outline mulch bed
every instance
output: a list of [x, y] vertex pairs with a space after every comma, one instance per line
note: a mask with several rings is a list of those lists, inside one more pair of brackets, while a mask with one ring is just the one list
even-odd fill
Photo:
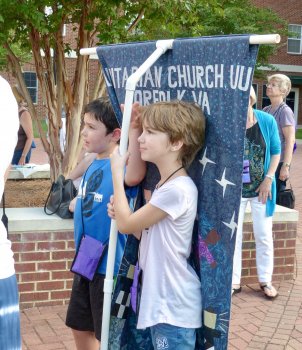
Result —
[[5, 204], [7, 208], [37, 207], [43, 207], [50, 189], [51, 185], [51, 181], [46, 179], [28, 179], [26, 180], [7, 180], [5, 187]]

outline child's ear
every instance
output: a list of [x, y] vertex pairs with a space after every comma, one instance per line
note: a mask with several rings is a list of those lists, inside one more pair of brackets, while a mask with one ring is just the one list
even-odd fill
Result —
[[179, 140], [174, 142], [173, 142], [171, 146], [172, 151], [179, 151], [183, 145], [183, 143], [184, 145], [183, 140]]
[[120, 140], [121, 134], [121, 129], [119, 128], [115, 128], [117, 129], [114, 129], [112, 133], [112, 137], [115, 142], [118, 142]]

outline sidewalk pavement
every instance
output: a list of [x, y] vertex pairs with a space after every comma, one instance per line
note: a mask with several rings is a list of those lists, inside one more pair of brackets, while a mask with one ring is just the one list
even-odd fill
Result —
[[[241, 293], [236, 295], [232, 299], [232, 309], [230, 325], [228, 350], [250, 350], [254, 349], [273, 350], [302, 350], [302, 214], [302, 146], [300, 142], [293, 158], [291, 173], [291, 183], [294, 189], [296, 198], [296, 210], [300, 212], [296, 245], [296, 274], [294, 280], [274, 283], [279, 292], [279, 297], [272, 301], [265, 299], [257, 284], [244, 286]], [[71, 331], [64, 325], [67, 306], [50, 306], [23, 310], [21, 317], [21, 327], [23, 346], [23, 350], [76, 350]], [[44, 164], [48, 158], [39, 147], [39, 142], [37, 149], [33, 150], [32, 162], [38, 164]]]

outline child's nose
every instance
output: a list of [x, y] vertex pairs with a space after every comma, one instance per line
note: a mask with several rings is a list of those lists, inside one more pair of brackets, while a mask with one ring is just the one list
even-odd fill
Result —
[[138, 138], [138, 142], [141, 143], [143, 142], [143, 132]]

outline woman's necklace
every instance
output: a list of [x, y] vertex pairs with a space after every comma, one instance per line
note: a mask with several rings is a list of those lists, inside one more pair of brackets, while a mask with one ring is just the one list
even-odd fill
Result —
[[176, 173], [183, 168], [185, 167], [182, 166], [176, 170], [169, 175], [162, 184], [159, 185], [159, 184], [156, 185], [156, 189], [160, 188], [162, 186]]

